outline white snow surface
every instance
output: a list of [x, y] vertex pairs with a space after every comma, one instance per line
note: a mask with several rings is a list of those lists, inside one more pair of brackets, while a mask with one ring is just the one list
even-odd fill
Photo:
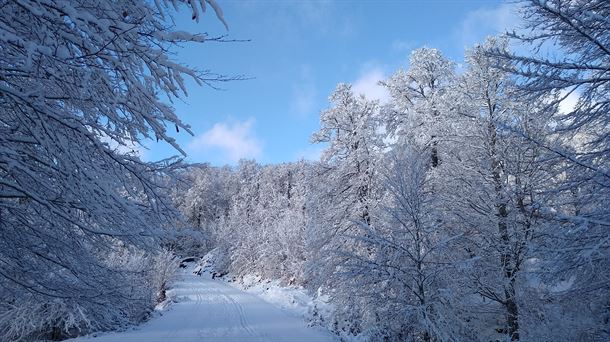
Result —
[[308, 327], [303, 320], [276, 307], [253, 294], [235, 288], [220, 280], [212, 280], [205, 274], [201, 276], [193, 275], [190, 267], [179, 275], [173, 283], [173, 288], [167, 292], [173, 303], [159, 315], [132, 330], [121, 332], [83, 336], [69, 341], [122, 342], [132, 342], [139, 341], [154, 342], [227, 341], [336, 341], [335, 336], [321, 328]]
[[[330, 316], [333, 309], [328, 296], [319, 294], [314, 298], [308, 294], [306, 290], [301, 287], [282, 285], [280, 280], [267, 280], [255, 275], [247, 275], [239, 282], [232, 282], [230, 285], [254, 295], [295, 316], [309, 321], [320, 318], [325, 319]], [[314, 317], [314, 311], [319, 317]]]

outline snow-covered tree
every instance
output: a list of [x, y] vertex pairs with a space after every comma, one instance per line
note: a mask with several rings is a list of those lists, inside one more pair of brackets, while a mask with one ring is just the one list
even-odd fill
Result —
[[322, 112], [320, 117], [321, 125], [320, 130], [312, 135], [312, 143], [328, 143], [328, 147], [324, 151], [322, 157], [322, 172], [328, 179], [327, 187], [335, 205], [332, 209], [330, 220], [332, 235], [342, 235], [352, 225], [349, 220], [360, 220], [370, 223], [370, 207], [373, 203], [375, 155], [380, 149], [379, 133], [377, 135], [377, 126], [374, 120], [377, 109], [377, 103], [368, 101], [363, 97], [356, 96], [352, 91], [350, 85], [340, 83], [329, 99], [333, 107]]
[[[557, 142], [542, 141], [519, 129], [514, 130], [552, 154], [557, 160], [554, 178], [555, 186], [548, 189], [548, 194], [555, 200], [539, 210], [542, 217], [552, 222], [554, 228], [548, 232], [553, 238], [547, 249], [549, 262], [542, 266], [548, 271], [546, 280], [555, 282], [570, 281], [572, 285], [557, 295], [568, 303], [563, 305], [575, 307], [575, 303], [588, 303], [588, 309], [584, 310], [594, 312], [601, 323], [602, 312], [607, 309], [607, 299], [598, 299], [602, 293], [607, 293], [610, 288], [610, 279], [604, 270], [610, 267], [610, 213], [607, 208], [610, 201], [610, 128], [610, 24], [608, 17], [610, 10], [610, 2], [602, 0], [581, 1], [563, 0], [532, 0], [520, 2], [525, 29], [507, 35], [515, 42], [531, 48], [530, 54], [520, 54], [501, 49], [491, 49], [488, 53], [500, 60], [497, 67], [514, 73], [522, 90], [520, 94], [527, 102], [542, 95], [554, 96], [555, 100], [549, 102], [548, 107], [556, 106], [562, 111], [555, 116]], [[575, 102], [572, 109], [569, 102]]]
[[439, 144], [447, 133], [447, 117], [449, 113], [449, 108], [447, 99], [449, 87], [454, 79], [454, 64], [443, 56], [438, 50], [429, 48], [421, 48], [412, 52], [408, 70], [400, 69], [387, 80], [380, 83], [389, 90], [392, 99], [391, 104], [384, 109], [386, 127], [391, 138], [398, 140], [410, 137], [419, 144], [430, 146], [431, 156], [430, 160], [433, 167], [439, 166]]
[[[475, 49], [468, 57], [469, 67], [463, 78], [464, 106], [458, 110], [472, 124], [471, 128], [465, 135], [466, 146], [474, 146], [463, 156], [459, 157], [463, 161], [456, 166], [464, 172], [455, 176], [458, 198], [454, 198], [450, 204], [459, 206], [463, 203], [478, 210], [471, 210], [464, 213], [467, 218], [459, 222], [465, 230], [479, 229], [476, 234], [470, 233], [473, 247], [468, 246], [467, 250], [473, 257], [481, 256], [482, 263], [476, 266], [473, 271], [477, 292], [482, 296], [506, 305], [506, 318], [509, 328], [509, 336], [518, 339], [518, 313], [514, 272], [521, 260], [514, 260], [515, 255], [512, 250], [512, 227], [509, 216], [509, 201], [506, 188], [508, 179], [503, 158], [507, 149], [506, 143], [506, 133], [502, 129], [501, 124], [514, 114], [515, 107], [507, 91], [509, 87], [506, 73], [496, 72], [492, 69], [488, 59], [481, 56], [480, 49]], [[500, 279], [500, 285], [493, 283], [493, 279]], [[499, 273], [502, 277], [496, 278]], [[486, 276], [490, 278], [480, 279]]]
[[532, 103], [521, 101], [514, 83], [509, 73], [495, 68], [497, 60], [485, 52], [506, 45], [506, 41], [490, 37], [485, 43], [467, 52], [467, 70], [461, 77], [456, 90], [456, 110], [460, 122], [455, 126], [461, 129], [454, 133], [458, 148], [452, 155], [451, 168], [447, 169], [448, 181], [443, 189], [447, 208], [457, 229], [462, 230], [468, 242], [463, 248], [471, 258], [476, 259], [470, 273], [470, 285], [476, 293], [502, 308], [504, 318], [500, 328], [512, 341], [520, 338], [520, 323], [523, 319], [518, 306], [523, 302], [523, 287], [526, 280], [526, 261], [535, 257], [536, 244], [544, 234], [539, 214], [539, 207], [549, 202], [545, 194], [551, 174], [552, 164], [545, 164], [548, 156], [542, 148], [507, 127], [517, 127], [542, 141], [548, 140], [552, 113], [544, 108], [544, 97]]
[[347, 221], [356, 219], [370, 222], [370, 207], [373, 203], [375, 162], [375, 155], [381, 151], [380, 136], [377, 132], [378, 126], [375, 120], [378, 104], [357, 96], [352, 91], [350, 85], [340, 83], [329, 99], [333, 107], [322, 112], [320, 117], [321, 125], [320, 130], [312, 135], [312, 143], [328, 143], [328, 147], [324, 151], [322, 157], [323, 171], [328, 177], [328, 188], [337, 206], [332, 208], [337, 214], [332, 221], [334, 234], [343, 234]]
[[[168, 47], [183, 42], [205, 42], [209, 37], [174, 31], [166, 20], [175, 5], [188, 4], [196, 20], [208, 4], [222, 21], [222, 13], [215, 1], [151, 2], [139, 0], [112, 2], [81, 0], [69, 1], [2, 1], [0, 19], [0, 210], [0, 339], [7, 340], [37, 337], [56, 338], [94, 329], [108, 329], [124, 323], [139, 321], [155, 301], [147, 295], [133, 290], [134, 277], [137, 267], [122, 259], [155, 246], [155, 238], [174, 217], [172, 206], [160, 190], [160, 174], [174, 162], [142, 163], [134, 152], [125, 152], [126, 147], [137, 147], [143, 138], [153, 138], [166, 141], [181, 151], [165, 127], [190, 130], [159, 97], [166, 94], [170, 99], [186, 94], [183, 77], [191, 77], [201, 84], [224, 79], [217, 75], [191, 70], [171, 60]], [[122, 254], [118, 259], [110, 260], [107, 256]]]
[[449, 275], [455, 270], [451, 250], [461, 235], [451, 236], [437, 217], [440, 209], [440, 197], [432, 184], [429, 147], [421, 147], [414, 144], [395, 147], [385, 160], [386, 166], [383, 172], [382, 184], [386, 194], [385, 206], [376, 213], [379, 217], [375, 225], [360, 225], [364, 233], [356, 240], [364, 247], [351, 254], [347, 266], [350, 272], [347, 282], [354, 284], [352, 290], [372, 303], [367, 307], [368, 327], [376, 338], [387, 338], [394, 340], [446, 341], [467, 338], [468, 332], [457, 316], [448, 296], [452, 295]]
[[519, 55], [503, 49], [493, 49], [488, 52], [502, 61], [508, 60], [512, 64], [505, 64], [505, 69], [519, 75], [524, 96], [536, 97], [541, 93], [553, 92], [557, 95], [556, 104], [568, 99], [578, 98], [577, 104], [558, 119], [558, 132], [583, 133], [585, 152], [574, 154], [568, 154], [561, 150], [552, 150], [558, 154], [581, 167], [583, 172], [588, 172], [601, 184], [607, 187], [610, 178], [607, 161], [599, 158], [607, 155], [607, 148], [610, 144], [610, 104], [607, 99], [610, 88], [609, 84], [610, 42], [610, 24], [607, 18], [610, 8], [610, 4], [603, 0], [582, 1], [562, 0], [527, 0], [521, 2], [524, 24], [527, 31], [508, 34], [510, 38], [532, 48], [532, 55]]
[[[316, 217], [316, 222], [312, 222], [312, 229], [317, 232], [318, 252], [319, 273], [312, 275], [314, 283], [341, 287], [345, 279], [345, 263], [350, 261], [349, 253], [360, 247], [354, 238], [362, 233], [358, 225], [372, 225], [372, 214], [380, 200], [377, 171], [377, 160], [382, 149], [381, 137], [377, 120], [378, 106], [377, 101], [368, 101], [362, 96], [355, 96], [350, 85], [340, 83], [330, 97], [331, 107], [320, 114], [321, 129], [312, 135], [312, 143], [328, 143], [321, 159], [319, 171], [323, 187], [317, 187], [317, 192], [312, 194], [320, 206], [313, 208], [311, 214]], [[339, 307], [346, 303], [358, 300], [353, 291], [344, 288], [338, 292], [335, 301]], [[345, 328], [355, 332], [359, 330], [358, 323], [354, 322], [353, 326]]]

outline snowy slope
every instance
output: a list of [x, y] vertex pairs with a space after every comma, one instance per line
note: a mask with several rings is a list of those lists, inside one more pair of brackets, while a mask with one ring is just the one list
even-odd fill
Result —
[[241, 291], [222, 282], [194, 275], [187, 271], [178, 277], [168, 295], [176, 300], [162, 316], [154, 318], [134, 330], [124, 332], [104, 334], [97, 337], [88, 336], [75, 339], [70, 341], [119, 342], [128, 342], [143, 341], [149, 342], [232, 341], [332, 341], [336, 340], [330, 333], [307, 327], [305, 322], [284, 312], [254, 295]]

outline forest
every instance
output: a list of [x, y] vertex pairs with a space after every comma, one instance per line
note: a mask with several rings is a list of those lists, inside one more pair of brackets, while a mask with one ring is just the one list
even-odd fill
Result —
[[237, 282], [251, 275], [305, 290], [314, 302], [324, 302], [324, 308], [313, 307], [305, 319], [344, 341], [607, 341], [610, 337], [610, 77], [610, 2], [603, 0], [520, 0], [524, 30], [491, 37], [464, 51], [464, 63], [447, 58], [438, 48], [413, 48], [407, 65], [379, 83], [391, 94], [388, 103], [368, 99], [344, 83], [338, 84], [319, 114], [320, 128], [311, 134], [310, 142], [324, 148], [319, 160], [271, 164], [242, 159], [237, 165], [220, 167], [205, 163], [185, 163], [181, 157], [146, 163], [129, 150], [145, 138], [166, 141], [185, 156], [170, 132], [191, 130], [166, 101], [186, 96], [185, 77], [205, 86], [240, 78], [182, 66], [170, 53], [170, 46], [226, 39], [173, 30], [165, 18], [179, 7], [191, 13], [193, 20], [225, 20], [220, 1], [106, 1], [0, 0], [0, 341], [60, 340], [101, 331], [118, 330], [150, 320], [154, 306], [163, 301], [182, 258], [214, 255], [214, 273]]

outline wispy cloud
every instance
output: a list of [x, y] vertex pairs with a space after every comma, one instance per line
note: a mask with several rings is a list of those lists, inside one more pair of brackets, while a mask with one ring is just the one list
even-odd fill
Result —
[[382, 103], [387, 103], [390, 97], [388, 92], [384, 87], [379, 85], [379, 81], [385, 80], [388, 77], [380, 66], [366, 68], [361, 74], [357, 80], [353, 83], [352, 88], [355, 94], [363, 94], [367, 99], [374, 100], [378, 100]]
[[302, 159], [310, 161], [319, 161], [323, 150], [324, 150], [325, 146], [320, 144], [316, 144], [318, 145], [310, 145], [307, 147], [303, 149], [298, 151], [295, 156], [297, 160], [301, 160]]
[[455, 40], [460, 43], [462, 48], [470, 48], [475, 44], [484, 40], [487, 35], [494, 34], [501, 34], [507, 31], [510, 31], [516, 28], [520, 22], [518, 10], [518, 5], [511, 3], [504, 3], [499, 6], [494, 8], [480, 8], [469, 13], [460, 24], [454, 32]]
[[302, 65], [300, 72], [300, 78], [298, 82], [293, 85], [293, 93], [292, 112], [302, 117], [307, 115], [315, 111], [315, 99], [317, 92], [311, 69], [308, 65]]
[[243, 158], [257, 158], [261, 157], [263, 144], [254, 134], [253, 127], [255, 121], [252, 118], [242, 122], [231, 120], [217, 123], [210, 129], [197, 136], [189, 143], [188, 148], [189, 152], [194, 153], [219, 153], [221, 160], [226, 163], [234, 163]]
[[[290, 3], [293, 9], [296, 21], [304, 28], [311, 30], [314, 29], [326, 35], [331, 34], [346, 37], [354, 34], [354, 25], [350, 16], [343, 12], [336, 2], [331, 0], [319, 0], [317, 1], [295, 1]], [[289, 24], [294, 25], [295, 21]]]
[[416, 44], [412, 41], [407, 41], [399, 39], [397, 39], [392, 42], [391, 49], [394, 52], [399, 53], [403, 53], [408, 52], [415, 48]]
[[260, 19], [262, 15], [262, 25], [270, 26], [269, 34], [273, 36], [277, 39], [288, 39], [293, 42], [298, 42], [304, 30], [307, 30], [307, 34], [317, 34], [327, 36], [348, 37], [354, 35], [356, 28], [351, 14], [344, 12], [335, 0], [297, 1], [276, 0], [256, 1], [252, 0], [240, 2], [244, 8], [248, 9]]

